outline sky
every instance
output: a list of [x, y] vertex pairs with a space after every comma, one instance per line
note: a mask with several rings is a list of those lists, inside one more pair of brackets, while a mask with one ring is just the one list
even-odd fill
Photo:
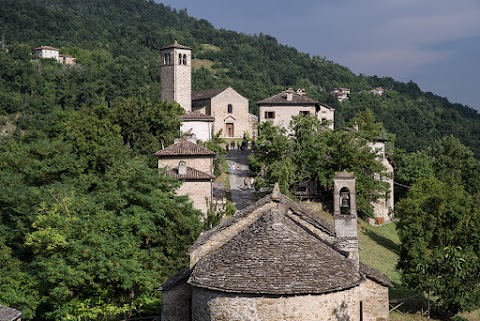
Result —
[[261, 33], [275, 37], [279, 43], [293, 47], [302, 52], [323, 57], [334, 62], [347, 67], [356, 74], [387, 76], [403, 82], [413, 81], [418, 84], [423, 91], [446, 97], [451, 101], [463, 104], [480, 111], [480, 0], [298, 0], [294, 1], [272, 0], [155, 0], [176, 9], [187, 9], [187, 13], [194, 18], [207, 20], [216, 27], [248, 34], [257, 34]]

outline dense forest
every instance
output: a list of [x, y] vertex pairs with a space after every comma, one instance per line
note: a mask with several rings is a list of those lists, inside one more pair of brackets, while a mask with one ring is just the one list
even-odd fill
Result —
[[[178, 11], [153, 1], [125, 0], [118, 1], [108, 0], [32, 0], [0, 0], [3, 9], [0, 15], [0, 32], [4, 44], [11, 50], [10, 58], [3, 55], [0, 79], [0, 113], [43, 113], [56, 106], [71, 108], [105, 102], [109, 103], [120, 97], [128, 98], [134, 96], [147, 97], [156, 102], [159, 96], [159, 49], [175, 40], [192, 48], [197, 62], [193, 78], [194, 89], [203, 89], [229, 85], [250, 99], [251, 109], [256, 112], [256, 102], [290, 86], [305, 88], [309, 95], [336, 108], [336, 122], [341, 126], [358, 112], [371, 108], [388, 131], [396, 135], [396, 145], [408, 151], [424, 149], [443, 136], [453, 135], [480, 156], [480, 117], [476, 111], [466, 106], [451, 103], [446, 99], [423, 91], [413, 82], [403, 83], [387, 77], [356, 75], [346, 68], [319, 56], [310, 56], [290, 47], [279, 44], [275, 38], [264, 34], [250, 35], [214, 28], [209, 22], [189, 17], [185, 9]], [[28, 62], [31, 49], [41, 45], [48, 45], [60, 48], [62, 53], [75, 56], [80, 66], [71, 70], [45, 70], [40, 66]], [[340, 104], [328, 93], [335, 87], [347, 87], [353, 91], [350, 100]], [[363, 94], [376, 86], [382, 86], [386, 91], [386, 95], [379, 97]]]
[[[214, 28], [209, 22], [190, 17], [185, 10], [178, 11], [150, 0], [0, 0], [0, 179], [2, 186], [0, 197], [0, 303], [21, 309], [25, 320], [104, 320], [159, 314], [161, 301], [157, 288], [170, 274], [187, 265], [185, 252], [203, 229], [200, 214], [186, 198], [174, 195], [179, 183], [158, 173], [152, 153], [178, 138], [182, 109], [175, 103], [160, 101], [160, 77], [159, 48], [177, 41], [194, 49], [193, 87], [198, 90], [230, 85], [249, 99], [252, 112], [258, 112], [255, 102], [290, 87], [303, 87], [310, 96], [336, 108], [336, 126], [340, 128], [364, 117], [387, 132], [392, 141], [390, 149], [397, 163], [396, 181], [412, 189], [399, 191], [400, 235], [403, 241], [400, 266], [404, 272], [404, 283], [419, 291], [428, 291], [442, 300], [441, 304], [452, 311], [476, 307], [480, 294], [478, 277], [478, 200], [480, 181], [480, 117], [475, 110], [430, 93], [424, 93], [414, 82], [402, 83], [390, 78], [354, 74], [346, 68], [319, 56], [310, 56], [282, 44], [267, 34], [250, 35]], [[266, 179], [283, 181], [286, 190], [294, 179], [308, 175], [321, 182], [327, 182], [336, 170], [368, 168], [361, 179], [363, 207], [377, 194], [372, 174], [380, 172], [370, 153], [349, 149], [346, 143], [354, 138], [347, 132], [324, 133], [327, 139], [312, 139], [312, 129], [320, 136], [319, 124], [306, 118], [297, 119], [297, 137], [290, 142], [274, 128], [265, 125], [263, 140], [279, 141], [278, 155], [272, 158], [270, 148], [258, 143], [257, 165], [269, 163], [272, 169]], [[49, 59], [35, 59], [31, 49], [46, 44], [76, 58], [76, 65], [66, 66]], [[353, 90], [349, 100], [339, 103], [329, 92], [336, 87], [347, 87]], [[367, 92], [378, 85], [387, 90], [382, 97]], [[347, 155], [361, 155], [357, 162], [351, 162]], [[453, 270], [459, 273], [453, 277], [434, 278], [448, 274]], [[316, 163], [316, 173], [305, 161]], [[332, 161], [325, 166], [325, 154]], [[432, 233], [416, 233], [430, 228]]]

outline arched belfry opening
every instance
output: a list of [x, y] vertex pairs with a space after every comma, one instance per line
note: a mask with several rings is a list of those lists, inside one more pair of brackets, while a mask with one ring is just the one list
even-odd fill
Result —
[[351, 205], [350, 200], [351, 202], [350, 191], [347, 187], [343, 187], [340, 191], [339, 200], [340, 213], [344, 215], [349, 215], [350, 213]]
[[338, 249], [346, 253], [346, 256], [353, 261], [358, 269], [359, 263], [357, 227], [356, 194], [356, 181], [354, 173], [350, 172], [340, 172], [335, 175], [334, 180], [334, 222]]

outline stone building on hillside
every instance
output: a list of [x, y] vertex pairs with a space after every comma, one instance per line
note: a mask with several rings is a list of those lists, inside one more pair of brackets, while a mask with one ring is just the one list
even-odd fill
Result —
[[389, 311], [388, 300], [389, 279], [379, 272], [359, 262], [358, 248], [355, 179], [352, 173], [338, 173], [334, 181], [334, 224], [329, 223], [279, 192], [277, 185], [273, 193], [237, 213], [233, 217], [201, 235], [190, 250], [190, 269], [179, 272], [162, 285], [164, 307], [162, 313], [162, 321], [181, 321], [280, 320], [292, 321], [331, 320], [372, 321], [387, 320]]
[[[181, 130], [185, 132], [190, 131], [202, 140], [210, 139], [212, 134], [222, 130], [222, 138], [232, 139], [241, 138], [245, 135], [256, 136], [256, 129], [257, 117], [248, 112], [248, 99], [242, 96], [231, 87], [205, 90], [192, 92], [192, 48], [175, 43], [161, 49], [162, 62], [161, 69], [162, 99], [168, 101], [175, 101], [184, 108], [186, 113], [183, 117], [183, 125]], [[208, 127], [210, 131], [209, 135], [204, 134]], [[209, 117], [202, 117], [200, 122], [199, 114]]]
[[289, 124], [293, 116], [310, 114], [308, 115], [314, 115], [320, 120], [329, 122], [328, 127], [333, 130], [334, 126], [334, 108], [308, 97], [304, 90], [300, 89], [294, 91], [291, 87], [288, 90], [257, 102], [259, 109], [260, 117], [259, 122], [272, 121], [274, 125], [282, 127], [288, 130]]
[[195, 139], [181, 139], [173, 144], [155, 153], [155, 155], [158, 159], [158, 168], [166, 168], [166, 174], [174, 177], [182, 181], [182, 185], [177, 191], [177, 195], [187, 195], [193, 203], [194, 207], [206, 214], [208, 209], [208, 202], [211, 202], [213, 197], [213, 188], [212, 183], [215, 178], [213, 174], [213, 164], [214, 152], [195, 143]]
[[58, 62], [64, 65], [74, 65], [75, 63], [75, 58], [73, 57], [62, 54], [59, 54], [60, 50], [56, 48], [48, 46], [39, 46], [41, 47], [34, 48], [34, 54], [38, 57], [44, 59], [54, 59]]

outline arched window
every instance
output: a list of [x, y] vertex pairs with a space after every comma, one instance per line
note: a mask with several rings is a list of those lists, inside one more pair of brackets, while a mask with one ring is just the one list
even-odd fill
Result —
[[168, 55], [169, 54], [165, 53], [163, 59], [163, 63], [164, 65], [167, 64], [168, 60]]
[[178, 57], [178, 64], [181, 65], [182, 63], [182, 54], [179, 54]]
[[183, 56], [183, 65], [187, 65], [187, 56], [185, 53]]
[[167, 62], [167, 64], [171, 64], [172, 58], [172, 54], [170, 53], [168, 53]]
[[233, 108], [232, 104], [228, 104], [227, 108], [227, 112], [229, 113], [233, 113]]

